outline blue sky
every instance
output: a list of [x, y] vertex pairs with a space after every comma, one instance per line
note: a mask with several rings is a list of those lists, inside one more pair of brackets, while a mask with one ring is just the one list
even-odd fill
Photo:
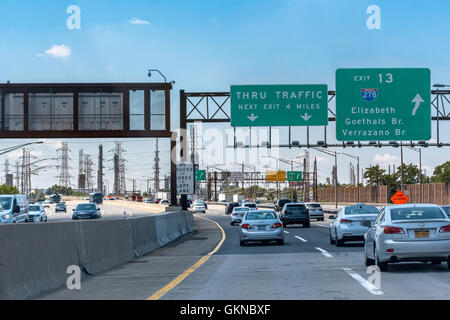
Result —
[[[335, 70], [341, 67], [427, 67], [431, 69], [432, 83], [449, 83], [450, 63], [448, 59], [449, 44], [445, 39], [450, 29], [449, 11], [450, 1], [358, 1], [328, 0], [280, 1], [96, 1], [42, 1], [6, 0], [0, 2], [0, 82], [140, 82], [157, 81], [156, 77], [148, 80], [146, 69], [158, 67], [169, 79], [176, 81], [172, 95], [172, 129], [176, 129], [179, 122], [178, 111], [178, 93], [181, 88], [190, 91], [228, 91], [231, 84], [290, 83], [325, 83], [333, 90]], [[125, 142], [124, 146], [129, 152], [128, 161], [130, 177], [151, 176], [153, 141], [146, 141], [149, 147], [142, 156], [137, 156], [141, 150], [137, 142]], [[349, 153], [362, 155], [361, 166], [366, 167], [378, 161], [384, 166], [399, 162], [399, 149], [344, 150]], [[423, 153], [423, 165], [430, 175], [433, 167], [449, 159], [447, 148], [430, 149]], [[95, 156], [98, 142], [77, 140], [68, 142], [72, 152], [72, 165], [76, 172], [78, 148], [83, 148]], [[381, 8], [381, 30], [370, 30], [366, 27], [367, 7], [374, 4]], [[81, 9], [81, 30], [68, 30], [66, 7], [77, 4]], [[330, 175], [332, 160], [321, 156], [319, 178], [323, 180]], [[70, 54], [60, 58], [44, 53], [55, 45], [70, 47]], [[33, 148], [37, 155], [54, 156], [56, 142]], [[339, 180], [347, 182], [349, 157], [339, 160]], [[304, 151], [282, 149], [281, 156], [292, 158]], [[32, 185], [47, 185], [50, 181], [47, 177], [35, 176]], [[405, 162], [417, 162], [417, 153], [405, 150]], [[449, 143], [448, 124], [441, 129], [441, 138]], [[295, 129], [294, 140], [304, 140], [304, 129]], [[164, 161], [168, 162], [168, 141], [162, 143]], [[312, 131], [312, 137], [321, 141], [321, 129]], [[0, 147], [12, 146], [13, 140], [0, 141]], [[130, 22], [134, 17], [148, 23], [134, 24]], [[334, 136], [334, 123], [329, 128], [329, 138]], [[113, 149], [112, 142], [105, 142], [105, 150]], [[56, 171], [48, 170], [46, 174], [52, 177], [56, 175]], [[15, 161], [16, 154], [9, 154], [10, 161]], [[286, 130], [282, 129], [280, 135], [285, 136]], [[226, 123], [219, 128], [226, 130]]]

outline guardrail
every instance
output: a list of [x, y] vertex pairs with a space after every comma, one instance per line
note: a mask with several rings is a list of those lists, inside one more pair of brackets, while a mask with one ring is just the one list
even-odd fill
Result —
[[72, 221], [54, 222], [56, 223], [4, 225], [0, 226], [0, 299], [26, 299], [49, 290], [55, 289], [65, 285], [68, 277], [66, 271], [69, 266], [78, 266], [86, 274], [91, 275], [106, 271], [150, 252], [174, 240], [187, 233], [194, 231], [193, 217], [192, 212], [169, 212], [151, 216], [112, 220]]

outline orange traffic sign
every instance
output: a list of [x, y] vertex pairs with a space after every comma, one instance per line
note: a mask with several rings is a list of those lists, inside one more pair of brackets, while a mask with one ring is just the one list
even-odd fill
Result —
[[396, 204], [405, 204], [409, 201], [409, 197], [404, 194], [401, 190], [399, 190], [390, 198], [393, 203]]

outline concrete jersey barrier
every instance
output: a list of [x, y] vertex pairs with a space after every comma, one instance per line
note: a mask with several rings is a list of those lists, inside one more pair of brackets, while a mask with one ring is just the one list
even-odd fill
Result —
[[106, 271], [127, 262], [131, 261], [136, 257], [144, 255], [194, 230], [193, 217], [192, 212], [169, 212], [163, 214], [128, 219], [77, 221], [68, 221], [51, 223], [6, 225], [0, 226], [0, 299], [26, 299], [47, 291], [55, 289], [65, 285], [69, 276], [66, 272], [67, 268], [72, 265], [78, 266], [85, 272], [92, 275]]

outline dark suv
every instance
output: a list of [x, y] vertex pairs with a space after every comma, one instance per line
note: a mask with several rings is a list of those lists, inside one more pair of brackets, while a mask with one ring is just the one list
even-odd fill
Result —
[[309, 213], [307, 208], [304, 203], [287, 203], [281, 211], [280, 215], [280, 219], [283, 224], [283, 227], [285, 227], [289, 224], [302, 224], [303, 227], [310, 228], [310, 222]]
[[225, 214], [231, 214], [233, 210], [234, 207], [239, 206], [240, 206], [240, 203], [238, 202], [230, 202], [230, 204], [229, 202], [225, 208]]
[[293, 202], [289, 199], [278, 199], [274, 204], [274, 208], [277, 212], [281, 211], [286, 203], [288, 203]]

